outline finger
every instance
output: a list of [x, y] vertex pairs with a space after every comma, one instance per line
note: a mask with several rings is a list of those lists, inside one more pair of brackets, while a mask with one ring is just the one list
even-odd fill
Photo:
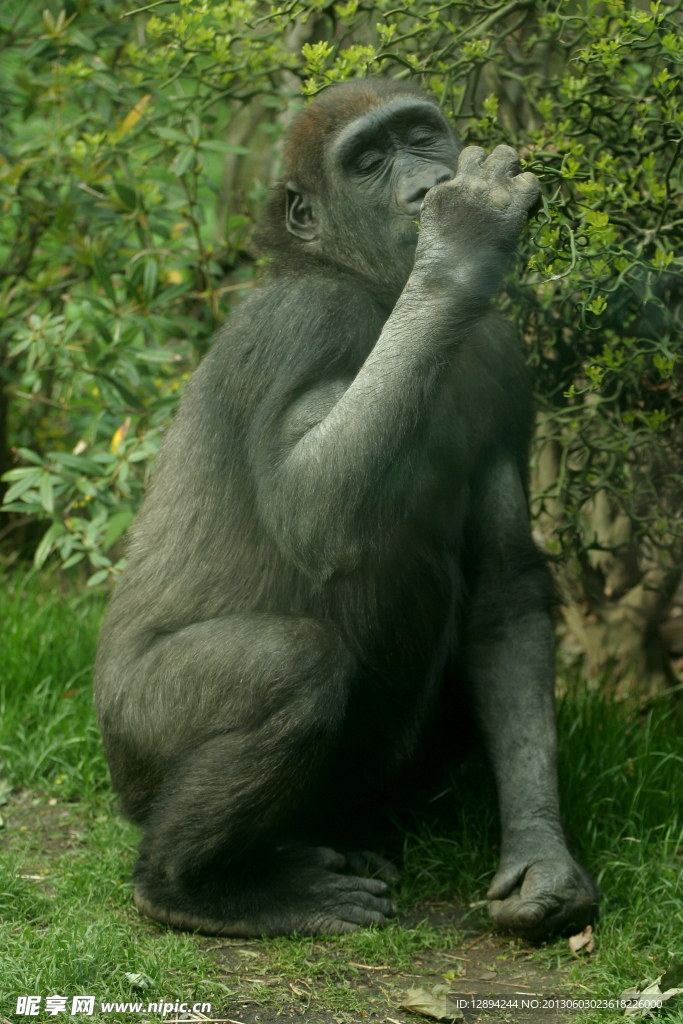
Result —
[[481, 168], [485, 161], [487, 156], [486, 152], [482, 147], [466, 147], [461, 153], [458, 161], [456, 175], [463, 174], [467, 175], [472, 174], [479, 173]]
[[546, 909], [542, 903], [535, 901], [523, 900], [516, 894], [503, 901], [495, 900], [490, 903], [488, 908], [491, 919], [496, 926], [514, 929], [526, 929], [538, 926], [545, 916]]
[[503, 865], [499, 869], [492, 881], [487, 892], [487, 898], [490, 900], [502, 900], [509, 896], [514, 888], [520, 881], [524, 875], [527, 869], [527, 865], [523, 864], [507, 868]]
[[505, 145], [498, 145], [485, 162], [485, 170], [495, 174], [504, 174], [510, 177], [518, 175], [521, 170], [521, 163], [519, 155], [512, 147]]
[[541, 187], [540, 182], [536, 175], [531, 172], [522, 172], [513, 178], [512, 183], [516, 190], [526, 196], [529, 202], [534, 202], [541, 196]]

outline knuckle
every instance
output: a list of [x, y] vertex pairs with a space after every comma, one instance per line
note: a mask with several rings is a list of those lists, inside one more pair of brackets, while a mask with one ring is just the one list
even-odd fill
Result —
[[489, 186], [485, 179], [478, 177], [470, 177], [466, 183], [466, 190], [472, 195], [477, 196], [481, 196], [489, 191]]
[[519, 155], [515, 149], [505, 144], [500, 144], [494, 148], [493, 155], [497, 155], [509, 160], [519, 161]]
[[463, 149], [460, 155], [461, 161], [465, 156], [468, 160], [473, 158], [477, 159], [486, 158], [486, 152], [481, 146], [468, 146]]
[[497, 209], [503, 211], [510, 205], [512, 198], [509, 188], [499, 186], [492, 189], [490, 193], [490, 201], [492, 206]]
[[525, 188], [540, 192], [541, 186], [538, 177], [532, 172], [526, 171], [528, 172], [523, 172], [515, 176], [514, 181], [524, 186]]
[[483, 164], [487, 157], [486, 151], [482, 148], [477, 146], [472, 146], [464, 148], [459, 156], [457, 168], [458, 172], [469, 172]]

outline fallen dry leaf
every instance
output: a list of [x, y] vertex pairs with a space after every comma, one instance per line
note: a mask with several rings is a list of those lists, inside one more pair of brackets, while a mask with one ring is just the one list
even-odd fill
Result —
[[[673, 958], [667, 971], [641, 990], [634, 987], [627, 989], [621, 994], [620, 998], [638, 1000], [641, 1004], [632, 1006], [626, 1009], [624, 1016], [649, 1017], [654, 1016], [653, 1010], [657, 1008], [659, 1003], [666, 1002], [674, 996], [683, 994], [683, 988], [677, 986], [683, 981], [683, 965], [677, 964]], [[647, 1005], [651, 999], [651, 1005]]]
[[127, 981], [132, 987], [141, 989], [143, 990], [149, 988], [151, 983], [150, 979], [144, 973], [130, 973], [126, 972], [125, 977]]
[[590, 953], [595, 949], [595, 944], [592, 935], [592, 926], [588, 925], [583, 931], [568, 938], [569, 948], [576, 954], [583, 948], [586, 953]]
[[[683, 994], [683, 988], [672, 988], [664, 990], [660, 989], [659, 984], [662, 980], [661, 976], [655, 982], [640, 991], [636, 988], [627, 989], [621, 994], [620, 999], [636, 999], [643, 1005], [635, 1005], [625, 1010], [624, 1016], [638, 1016], [642, 1018], [654, 1015], [653, 1010], [659, 1008], [659, 1004], [667, 1001], [676, 995]], [[650, 1000], [652, 1005], [647, 1005]]]
[[453, 1021], [456, 1015], [449, 1007], [446, 996], [449, 990], [449, 985], [436, 985], [430, 992], [421, 988], [412, 988], [408, 991], [400, 1008], [415, 1013], [437, 1020], [448, 1020]]

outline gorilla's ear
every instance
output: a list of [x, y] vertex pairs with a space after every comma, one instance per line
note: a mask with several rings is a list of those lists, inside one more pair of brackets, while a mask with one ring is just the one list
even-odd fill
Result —
[[319, 226], [310, 199], [306, 197], [298, 187], [291, 183], [287, 183], [286, 190], [286, 226], [288, 231], [295, 236], [305, 241], [309, 242], [317, 240], [319, 236]]

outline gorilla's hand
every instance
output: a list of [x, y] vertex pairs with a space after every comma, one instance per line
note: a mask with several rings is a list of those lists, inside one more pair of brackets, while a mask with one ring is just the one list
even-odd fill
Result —
[[472, 289], [481, 296], [493, 293], [500, 283], [509, 255], [513, 250], [531, 211], [540, 199], [540, 184], [534, 173], [522, 172], [518, 154], [510, 146], [498, 145], [490, 156], [480, 147], [468, 147], [460, 154], [455, 177], [430, 189], [422, 204], [419, 237], [415, 260], [415, 271], [425, 270], [431, 275], [437, 269], [442, 271], [449, 265], [453, 282], [463, 284], [466, 293]]
[[502, 856], [499, 869], [488, 890], [490, 916], [496, 926], [509, 928], [513, 932], [527, 939], [535, 939], [546, 934], [571, 929], [575, 932], [581, 931], [594, 917], [599, 899], [599, 892], [587, 872], [573, 859], [564, 845], [541, 842], [515, 844]]

